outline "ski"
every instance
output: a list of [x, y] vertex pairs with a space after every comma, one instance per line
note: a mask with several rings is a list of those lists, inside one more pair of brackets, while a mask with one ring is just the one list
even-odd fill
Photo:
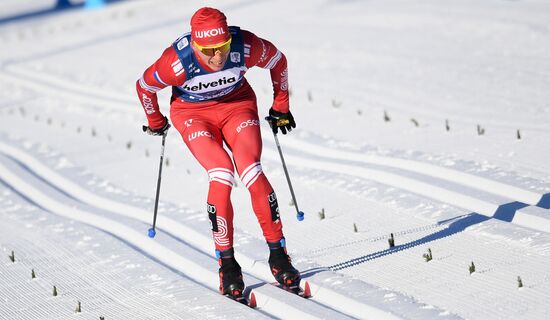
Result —
[[[308, 281], [305, 281], [303, 289], [299, 286], [284, 286], [276, 282], [271, 284], [276, 287], [306, 299], [312, 298], [310, 286]], [[251, 289], [246, 297], [243, 293], [235, 294], [237, 295], [225, 294], [226, 297], [230, 299], [248, 306], [253, 309], [257, 308], [257, 304], [254, 292]]]
[[242, 293], [238, 292], [240, 293], [234, 295], [230, 294], [226, 294], [224, 295], [230, 299], [248, 306], [249, 307], [254, 309], [257, 305], [255, 295], [252, 290], [250, 292], [246, 298]]
[[[270, 283], [274, 286], [291, 293], [301, 297], [307, 299], [311, 297], [311, 292], [309, 282], [305, 281], [303, 290], [300, 286], [284, 286], [278, 283]], [[235, 295], [225, 294], [225, 296], [234, 301], [244, 304], [253, 309], [255, 309], [257, 306], [256, 298], [254, 293], [251, 289], [246, 297], [244, 293], [239, 293]]]
[[303, 290], [299, 285], [290, 286], [286, 286], [281, 284], [277, 282], [271, 284], [281, 289], [286, 291], [297, 295], [306, 299], [310, 298], [311, 296], [311, 291], [310, 286], [308, 281], [305, 281]]
[[[257, 306], [256, 298], [254, 293], [251, 289], [250, 291], [245, 289], [244, 292], [236, 291], [232, 294], [225, 294], [226, 297], [232, 300], [248, 306], [254, 310]], [[277, 282], [271, 283], [271, 285], [306, 299], [311, 298], [311, 291], [310, 286], [308, 281], [305, 281], [303, 288], [297, 285], [295, 286], [285, 286]]]

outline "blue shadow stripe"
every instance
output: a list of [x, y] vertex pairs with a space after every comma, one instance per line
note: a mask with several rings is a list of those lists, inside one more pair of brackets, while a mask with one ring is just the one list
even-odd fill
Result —
[[[86, 6], [86, 3], [71, 4], [68, 0], [59, 0], [54, 7], [51, 8], [38, 10], [15, 15], [2, 18], [0, 18], [0, 25], [15, 22], [27, 20], [42, 17], [59, 13], [64, 11], [85, 8], [94, 8], [99, 7], [98, 3], [94, 3]], [[103, 4], [108, 4], [123, 1], [125, 0], [103, 0]]]

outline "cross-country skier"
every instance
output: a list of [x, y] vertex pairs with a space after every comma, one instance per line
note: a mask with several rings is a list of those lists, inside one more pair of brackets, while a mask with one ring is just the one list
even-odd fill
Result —
[[299, 285], [300, 273], [292, 265], [286, 250], [277, 200], [272, 187], [263, 172], [260, 162], [262, 147], [259, 118], [255, 93], [243, 75], [247, 70], [255, 66], [270, 70], [274, 93], [274, 100], [269, 112], [272, 129], [276, 133], [279, 128], [284, 135], [296, 126], [289, 108], [287, 62], [285, 56], [272, 43], [236, 26], [228, 26], [225, 15], [217, 9], [205, 7], [198, 10], [190, 19], [191, 32], [183, 35], [165, 50], [136, 83], [137, 92], [148, 121], [147, 134], [162, 135], [170, 128], [169, 120], [160, 112], [156, 92], [166, 87], [172, 86], [170, 117], [171, 121], [196, 159], [207, 171], [209, 178], [209, 188], [207, 200], [207, 210], [211, 223], [217, 258], [219, 262], [220, 293], [240, 298], [244, 289], [241, 269], [234, 256], [233, 241], [233, 210], [230, 198], [231, 189], [234, 185], [234, 166], [231, 158], [221, 145], [225, 143], [231, 151], [238, 175], [250, 193], [253, 209], [262, 229], [270, 251], [269, 264], [275, 279], [285, 287], [292, 288]]

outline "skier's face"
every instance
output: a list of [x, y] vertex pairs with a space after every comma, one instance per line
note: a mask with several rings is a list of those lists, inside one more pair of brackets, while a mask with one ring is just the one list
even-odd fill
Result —
[[229, 54], [229, 52], [223, 53], [221, 51], [217, 50], [218, 51], [215, 51], [213, 56], [204, 55], [208, 58], [207, 62], [209, 67], [216, 71], [218, 71], [222, 69], [226, 62]]
[[206, 63], [212, 70], [216, 71], [220, 71], [225, 64], [229, 55], [230, 49], [230, 40], [229, 42], [219, 47], [211, 48], [202, 48], [199, 46], [195, 45], [196, 50], [195, 51], [200, 57], [202, 61], [206, 62]]

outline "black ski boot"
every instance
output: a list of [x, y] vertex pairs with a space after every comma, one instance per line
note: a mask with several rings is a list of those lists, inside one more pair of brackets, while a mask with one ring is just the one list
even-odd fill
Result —
[[240, 265], [238, 263], [234, 257], [234, 251], [233, 248], [228, 250], [222, 251], [216, 250], [216, 253], [220, 267], [219, 272], [220, 283], [219, 290], [222, 295], [226, 295], [233, 299], [246, 304], [247, 302], [243, 295], [244, 288], [244, 284]]
[[299, 284], [301, 279], [299, 271], [292, 266], [290, 258], [287, 253], [285, 244], [285, 240], [284, 238], [277, 242], [273, 242], [275, 243], [267, 242], [270, 249], [269, 264], [272, 273], [277, 281], [285, 290], [292, 291], [296, 293], [300, 292]]

